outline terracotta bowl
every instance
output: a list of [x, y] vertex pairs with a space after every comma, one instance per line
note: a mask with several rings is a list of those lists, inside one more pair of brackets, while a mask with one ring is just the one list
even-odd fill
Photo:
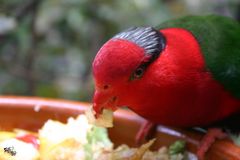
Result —
[[[33, 97], [0, 96], [0, 130], [11, 130], [14, 128], [20, 128], [29, 130], [33, 131], [37, 131], [48, 119], [53, 119], [65, 122], [67, 118], [71, 116], [75, 117], [79, 114], [85, 112], [83, 111], [92, 104], [86, 103], [56, 99], [52, 99]], [[132, 112], [125, 110], [117, 110], [114, 115], [114, 127], [109, 130], [109, 134], [111, 139], [116, 146], [123, 143], [127, 144], [131, 146], [135, 146], [134, 138], [136, 134], [144, 120]], [[183, 139], [187, 141], [187, 146], [189, 151], [196, 152], [198, 146], [201, 138], [204, 134], [192, 130], [171, 128], [169, 127], [159, 125], [157, 128], [157, 132], [154, 136], [158, 139], [157, 140], [152, 149], [156, 149], [164, 145], [168, 145], [172, 143], [178, 139]], [[220, 140], [215, 142], [206, 155], [208, 160], [240, 160], [240, 148], [236, 146], [228, 139]]]

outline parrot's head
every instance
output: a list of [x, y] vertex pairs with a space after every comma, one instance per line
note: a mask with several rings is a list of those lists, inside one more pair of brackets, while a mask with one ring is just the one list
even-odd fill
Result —
[[135, 83], [139, 83], [143, 77], [148, 67], [159, 55], [165, 46], [165, 39], [163, 35], [158, 31], [151, 27], [135, 27], [124, 31], [116, 35], [104, 44], [98, 52], [92, 64], [94, 80], [95, 80], [95, 91], [93, 101], [93, 108], [98, 116], [104, 108], [115, 110], [117, 107], [128, 106], [130, 107], [128, 102], [130, 97], [127, 95], [128, 91]]

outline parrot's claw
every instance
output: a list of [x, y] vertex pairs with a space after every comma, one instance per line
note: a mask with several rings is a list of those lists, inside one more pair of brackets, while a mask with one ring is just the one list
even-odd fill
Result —
[[153, 136], [153, 135], [156, 130], [156, 124], [152, 123], [154, 122], [147, 121], [143, 123], [140, 128], [135, 138], [135, 141], [136, 145], [140, 145], [144, 143], [148, 140], [154, 137]]
[[227, 134], [222, 131], [222, 129], [218, 128], [212, 128], [208, 129], [208, 130], [206, 134], [201, 141], [200, 145], [197, 151], [197, 156], [199, 160], [203, 160], [206, 158], [204, 158], [206, 153], [214, 142], [215, 142], [216, 139], [222, 139], [228, 136], [227, 135]]

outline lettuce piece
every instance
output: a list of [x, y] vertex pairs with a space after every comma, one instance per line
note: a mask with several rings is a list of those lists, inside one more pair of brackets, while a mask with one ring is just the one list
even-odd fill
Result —
[[87, 137], [88, 143], [84, 145], [85, 153], [85, 159], [88, 160], [97, 159], [102, 153], [107, 151], [111, 151], [113, 147], [113, 145], [108, 136], [107, 129], [105, 128], [94, 126], [93, 126], [89, 132], [88, 130]]
[[186, 148], [186, 142], [182, 140], [179, 140], [177, 141], [171, 145], [170, 144], [169, 151], [170, 156], [171, 155], [175, 155], [180, 153], [184, 153]]

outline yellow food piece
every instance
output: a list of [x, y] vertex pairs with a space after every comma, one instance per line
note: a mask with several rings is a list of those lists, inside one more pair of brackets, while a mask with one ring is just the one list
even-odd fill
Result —
[[52, 146], [50, 146], [52, 147], [47, 149], [49, 150], [45, 150], [45, 152], [41, 154], [40, 159], [43, 160], [71, 160], [80, 159], [84, 159], [84, 155], [85, 156], [81, 145], [75, 140], [73, 139], [68, 139], [56, 145]]
[[1, 131], [0, 134], [0, 142], [5, 140], [8, 139], [15, 137], [16, 137], [16, 133], [12, 132], [5, 131]]
[[144, 144], [139, 148], [137, 150], [134, 154], [134, 155], [129, 158], [129, 160], [141, 160], [143, 156], [146, 152], [146, 150], [147, 152], [153, 143], [154, 143], [155, 139], [151, 140], [148, 142]]
[[95, 112], [90, 106], [89, 109], [86, 110], [85, 115], [86, 115], [89, 122], [89, 123], [97, 126], [109, 128], [109, 127], [113, 127], [113, 111], [109, 109], [103, 109], [103, 111], [101, 115], [96, 119], [94, 115], [95, 115]]

